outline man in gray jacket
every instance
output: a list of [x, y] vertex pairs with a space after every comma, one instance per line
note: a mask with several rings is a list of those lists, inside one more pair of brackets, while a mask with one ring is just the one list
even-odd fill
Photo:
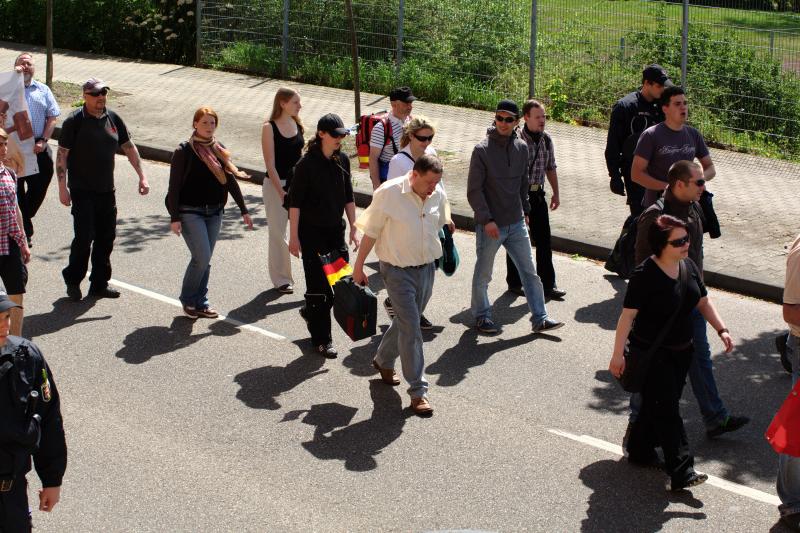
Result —
[[527, 144], [516, 136], [515, 129], [520, 115], [518, 105], [513, 100], [503, 100], [497, 104], [494, 125], [489, 130], [485, 139], [475, 146], [471, 158], [468, 177], [467, 198], [474, 212], [476, 239], [476, 262], [472, 284], [471, 309], [478, 331], [491, 335], [500, 331], [491, 318], [491, 304], [488, 297], [488, 286], [491, 279], [495, 257], [501, 245], [505, 247], [508, 255], [517, 267], [532, 316], [532, 328], [535, 333], [558, 329], [563, 323], [550, 319], [547, 314], [542, 284], [534, 266], [532, 251], [526, 220], [530, 207], [528, 196], [529, 187], [527, 177], [528, 153]]

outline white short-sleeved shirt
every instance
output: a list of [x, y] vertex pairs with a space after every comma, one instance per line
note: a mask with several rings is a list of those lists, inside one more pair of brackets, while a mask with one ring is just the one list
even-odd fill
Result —
[[439, 184], [431, 196], [424, 201], [413, 191], [410, 181], [410, 173], [400, 177], [388, 180], [374, 191], [371, 204], [356, 220], [356, 227], [366, 235], [376, 240], [375, 252], [380, 260], [401, 268], [428, 264], [441, 257], [442, 251], [438, 231], [446, 223], [445, 214], [447, 198], [443, 188]]
[[[800, 234], [795, 240], [790, 249], [787, 258], [785, 284], [783, 298], [783, 304], [800, 305]], [[789, 324], [793, 335], [800, 336], [800, 324]]]
[[[389, 162], [396, 153], [390, 140], [388, 144], [384, 145], [385, 135], [383, 123], [379, 121], [375, 123], [370, 135], [370, 147], [383, 148], [379, 160], [383, 162]], [[396, 117], [391, 112], [387, 115], [391, 125], [392, 135], [399, 152], [400, 149], [400, 141], [402, 136], [404, 124], [410, 120], [410, 117], [403, 121]]]
[[[392, 157], [389, 164], [387, 179], [392, 179], [406, 174], [412, 170], [414, 165], [414, 161], [411, 155], [410, 145], [409, 144]], [[425, 154], [432, 155], [437, 155], [436, 149], [429, 145], [425, 150]]]

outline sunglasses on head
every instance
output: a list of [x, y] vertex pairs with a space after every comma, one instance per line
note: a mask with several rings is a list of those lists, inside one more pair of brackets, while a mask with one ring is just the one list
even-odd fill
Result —
[[496, 115], [495, 120], [499, 122], [511, 123], [516, 122], [517, 118], [509, 116], [507, 117]]
[[690, 242], [690, 238], [688, 234], [683, 237], [679, 239], [670, 240], [669, 239], [668, 244], [676, 248], [681, 247], [689, 243]]
[[412, 134], [418, 141], [423, 142], [429, 142], [433, 140], [434, 136], [433, 134], [426, 136], [424, 136], [416, 134]]
[[87, 91], [86, 94], [95, 97], [102, 95], [104, 95], [104, 96], [108, 94], [108, 90], [109, 89], [105, 88], [97, 91]]

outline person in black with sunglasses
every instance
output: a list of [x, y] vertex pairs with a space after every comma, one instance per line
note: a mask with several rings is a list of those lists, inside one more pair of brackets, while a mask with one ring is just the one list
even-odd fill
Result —
[[[639, 264], [651, 255], [652, 251], [648, 243], [648, 231], [658, 217], [663, 214], [671, 215], [686, 223], [690, 242], [688, 256], [695, 263], [702, 275], [703, 267], [703, 214], [698, 202], [705, 186], [702, 167], [696, 162], [683, 160], [672, 164], [667, 173], [668, 185], [663, 199], [648, 208], [640, 217], [637, 228], [635, 261]], [[727, 432], [735, 431], [749, 422], [747, 417], [730, 415], [719, 395], [714, 377], [707, 331], [706, 320], [698, 310], [693, 310], [690, 317], [693, 325], [693, 345], [694, 354], [689, 371], [690, 382], [703, 417], [708, 437], [715, 437]], [[640, 399], [634, 394], [631, 399], [631, 421], [635, 420], [640, 407]]]
[[305, 305], [299, 312], [305, 320], [316, 352], [327, 358], [338, 357], [332, 343], [331, 330], [331, 310], [333, 303], [333, 292], [324, 271], [319, 255], [333, 252], [349, 262], [349, 255], [344, 236], [345, 223], [342, 217], [346, 213], [350, 226], [349, 241], [357, 251], [359, 243], [355, 222], [355, 206], [350, 171], [349, 159], [340, 150], [343, 138], [349, 134], [341, 118], [334, 114], [328, 114], [318, 119], [316, 136], [309, 141], [306, 152], [294, 167], [294, 174], [289, 193], [289, 217], [290, 229], [289, 252], [299, 258], [301, 253], [306, 283]]

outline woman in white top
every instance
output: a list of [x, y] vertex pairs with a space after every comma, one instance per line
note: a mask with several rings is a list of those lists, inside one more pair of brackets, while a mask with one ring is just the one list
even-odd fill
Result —
[[436, 155], [436, 150], [431, 145], [435, 132], [434, 126], [424, 116], [414, 116], [404, 127], [403, 134], [400, 141], [401, 151], [394, 155], [389, 164], [387, 179], [392, 179], [404, 175], [412, 170], [416, 160], [424, 154]]

